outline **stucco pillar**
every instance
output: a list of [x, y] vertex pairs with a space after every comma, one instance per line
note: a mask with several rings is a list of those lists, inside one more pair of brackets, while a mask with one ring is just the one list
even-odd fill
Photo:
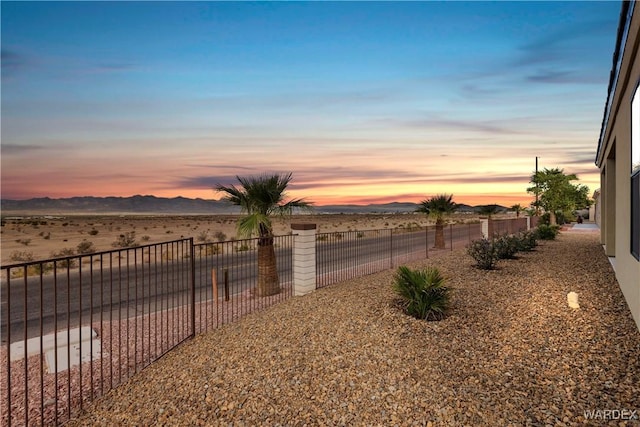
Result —
[[306, 224], [292, 224], [291, 227], [294, 235], [293, 258], [293, 271], [294, 295], [298, 296], [313, 292], [316, 288], [316, 224]]
[[489, 219], [480, 219], [481, 224], [481, 228], [482, 232], [484, 238], [487, 239], [489, 238]]

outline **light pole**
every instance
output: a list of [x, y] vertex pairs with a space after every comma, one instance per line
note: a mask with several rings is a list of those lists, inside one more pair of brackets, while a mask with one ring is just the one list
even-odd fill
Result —
[[536, 197], [535, 208], [536, 216], [539, 216], [539, 202], [538, 197], [539, 199], [538, 179], [538, 156], [536, 156], [535, 159], [535, 182], [536, 186], [535, 197]]

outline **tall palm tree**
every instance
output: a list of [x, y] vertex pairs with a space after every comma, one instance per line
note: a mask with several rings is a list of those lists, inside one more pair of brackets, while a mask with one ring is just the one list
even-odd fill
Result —
[[524, 211], [525, 208], [520, 204], [513, 204], [510, 209], [515, 212], [516, 212], [516, 217], [519, 218], [521, 212]]
[[452, 200], [453, 195], [449, 194], [439, 194], [428, 199], [421, 201], [416, 212], [424, 213], [436, 219], [435, 248], [445, 249], [444, 232], [444, 218], [454, 212], [456, 205]]
[[286, 200], [286, 189], [292, 178], [292, 173], [277, 174], [277, 173], [246, 177], [235, 176], [240, 184], [239, 188], [233, 185], [227, 186], [217, 184], [216, 190], [227, 194], [225, 200], [235, 205], [240, 206], [245, 216], [239, 220], [237, 227], [240, 235], [249, 237], [257, 232], [258, 238], [258, 282], [255, 293], [259, 296], [265, 296], [277, 294], [280, 290], [275, 254], [273, 229], [271, 219], [272, 215], [291, 215], [294, 208], [310, 209], [313, 203], [300, 199]]

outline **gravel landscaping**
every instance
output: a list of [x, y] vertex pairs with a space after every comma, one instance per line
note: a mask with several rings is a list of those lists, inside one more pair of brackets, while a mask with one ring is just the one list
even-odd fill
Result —
[[[640, 411], [640, 336], [595, 233], [562, 233], [556, 241], [542, 243], [535, 252], [522, 254], [515, 260], [499, 262], [497, 271], [482, 271], [472, 266], [472, 259], [461, 250], [408, 265], [414, 268], [432, 265], [439, 267], [454, 290], [452, 313], [440, 322], [424, 322], [406, 316], [398, 309], [391, 286], [394, 271], [386, 271], [330, 286], [303, 297], [296, 297], [186, 342], [90, 406], [68, 425], [384, 425], [532, 425], [602, 425], [617, 417], [613, 425], [640, 425], [640, 420], [623, 420]], [[578, 292], [580, 309], [568, 308], [567, 295], [571, 291]], [[585, 412], [596, 411], [596, 419], [587, 419]]]

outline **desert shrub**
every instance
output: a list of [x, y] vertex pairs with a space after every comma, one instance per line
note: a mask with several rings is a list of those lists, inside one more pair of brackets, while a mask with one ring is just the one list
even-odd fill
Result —
[[219, 254], [223, 252], [221, 246], [216, 244], [209, 244], [205, 246], [205, 249], [204, 254], [201, 253], [200, 255], [214, 255]]
[[76, 249], [78, 254], [90, 254], [96, 252], [96, 249], [91, 241], [83, 240], [82, 242], [78, 244]]
[[445, 286], [445, 280], [437, 268], [428, 267], [423, 270], [412, 270], [405, 266], [400, 266], [397, 271], [394, 280], [394, 289], [401, 299], [404, 311], [408, 314], [419, 319], [432, 320], [441, 320], [444, 316], [450, 305], [450, 295], [451, 289]]
[[218, 242], [222, 242], [226, 240], [227, 238], [226, 234], [220, 231], [218, 231], [214, 233], [214, 237]]
[[486, 270], [490, 270], [494, 268], [495, 264], [498, 259], [496, 253], [495, 247], [491, 241], [485, 238], [482, 238], [471, 242], [467, 249], [467, 253], [476, 261], [477, 267]]
[[357, 232], [356, 237], [358, 238], [362, 238], [364, 237], [364, 233], [362, 232]]
[[33, 253], [29, 251], [13, 251], [10, 256], [10, 260], [16, 262], [26, 262], [33, 261], [34, 259]]
[[240, 245], [235, 247], [236, 251], [237, 252], [241, 252], [248, 251], [250, 248], [248, 244], [247, 243], [243, 243]]
[[513, 235], [504, 235], [494, 239], [491, 244], [494, 246], [495, 256], [499, 259], [513, 259], [518, 250], [518, 238]]
[[150, 236], [146, 235], [142, 235], [144, 236], [141, 236], [140, 240], [144, 242], [148, 242], [150, 240]]
[[316, 238], [317, 241], [327, 241], [328, 239], [328, 235], [326, 234], [318, 234]]
[[24, 245], [24, 246], [28, 246], [31, 242], [31, 239], [18, 239], [17, 238], [16, 243], [20, 243]]
[[525, 252], [529, 252], [533, 250], [537, 245], [537, 237], [534, 231], [530, 230], [530, 231], [521, 232], [517, 237], [518, 238], [517, 243], [518, 251]]
[[209, 240], [207, 231], [201, 231], [196, 238], [197, 241], [202, 242], [206, 242]]
[[88, 232], [89, 235], [94, 236], [98, 234], [99, 232], [98, 230], [94, 229], [93, 229]]
[[115, 240], [112, 244], [113, 247], [120, 248], [134, 247], [138, 245], [135, 238], [135, 233], [134, 231], [128, 232], [119, 235], [118, 239]]
[[544, 240], [555, 240], [555, 239], [559, 233], [560, 226], [554, 225], [552, 226], [544, 224], [538, 226], [535, 230], [537, 239]]
[[63, 268], [73, 268], [77, 261], [73, 258], [67, 258], [65, 257], [71, 257], [75, 255], [75, 250], [71, 248], [64, 248], [59, 251], [50, 253], [52, 258], [66, 258], [66, 259], [56, 262], [56, 266]]

